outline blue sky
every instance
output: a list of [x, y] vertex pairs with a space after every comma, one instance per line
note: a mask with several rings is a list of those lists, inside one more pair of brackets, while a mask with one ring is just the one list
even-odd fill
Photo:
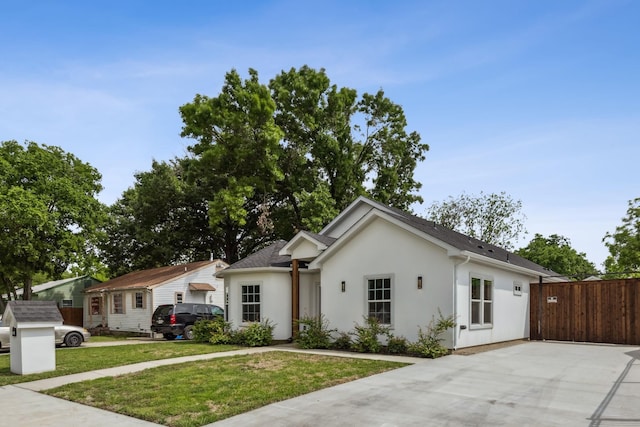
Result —
[[281, 71], [304, 65], [325, 69], [334, 84], [355, 88], [359, 93], [383, 90], [393, 101], [403, 106], [408, 119], [408, 129], [418, 131], [431, 149], [416, 171], [425, 203], [414, 207], [415, 213], [424, 214], [428, 205], [462, 193], [505, 192], [522, 202], [529, 234], [516, 246], [524, 246], [535, 233], [564, 235], [598, 267], [608, 255], [601, 238], [620, 224], [629, 200], [640, 196], [638, 164], [640, 156], [640, 2], [611, 0], [595, 1], [262, 1], [111, 1], [50, 1], [4, 2], [0, 3], [0, 140], [34, 141], [61, 147], [96, 167], [103, 175], [102, 201], [111, 204], [134, 182], [133, 173], [150, 169], [152, 159], [165, 160], [184, 155], [191, 141], [180, 138], [179, 106], [191, 101], [196, 93], [217, 96], [226, 72], [235, 67], [245, 77], [249, 67], [257, 69], [264, 83]]

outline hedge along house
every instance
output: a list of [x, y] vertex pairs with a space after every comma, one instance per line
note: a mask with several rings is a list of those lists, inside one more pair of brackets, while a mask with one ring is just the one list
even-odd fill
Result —
[[151, 317], [158, 305], [180, 303], [204, 303], [224, 306], [223, 281], [214, 275], [229, 265], [220, 259], [209, 261], [203, 261], [132, 272], [87, 289], [84, 296], [85, 300], [84, 321], [87, 328], [103, 327], [111, 331], [116, 331], [147, 334], [151, 333]]
[[391, 328], [395, 336], [403, 336], [412, 341], [417, 340], [419, 325], [424, 329], [440, 310], [444, 316], [454, 315], [458, 326], [446, 334], [445, 344], [452, 349], [525, 338], [529, 337], [529, 283], [553, 276], [553, 272], [503, 249], [469, 237], [397, 209], [383, 205], [360, 196], [318, 234], [301, 231], [289, 241], [279, 241], [233, 264], [217, 275], [224, 278], [227, 320], [242, 328], [252, 322], [268, 319], [275, 323], [274, 338], [278, 340], [290, 339], [296, 326], [295, 319], [324, 315], [330, 326], [344, 332], [352, 331], [355, 324], [363, 324], [366, 318], [373, 317]]

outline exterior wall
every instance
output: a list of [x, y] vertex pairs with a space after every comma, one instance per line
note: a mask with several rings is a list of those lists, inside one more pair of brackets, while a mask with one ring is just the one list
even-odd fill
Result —
[[[392, 323], [393, 333], [397, 336], [403, 336], [412, 341], [417, 340], [418, 326], [425, 328], [440, 308], [444, 316], [451, 314], [453, 309], [453, 260], [447, 256], [446, 251], [405, 230], [382, 219], [377, 219], [343, 245], [339, 251], [324, 262], [321, 275], [321, 287], [322, 311], [330, 322], [329, 326], [343, 332], [353, 331], [355, 322], [362, 325], [367, 314], [366, 277], [376, 275], [386, 275], [392, 277]], [[423, 285], [421, 290], [417, 288], [417, 276], [422, 276]], [[451, 336], [449, 336], [444, 345], [451, 345]], [[341, 282], [345, 281], [345, 293], [341, 289]]]
[[[151, 295], [151, 291], [139, 290], [122, 291], [123, 298], [124, 313], [120, 314], [111, 313], [112, 310], [111, 306], [108, 313], [108, 326], [110, 330], [143, 333], [150, 333], [151, 316], [154, 310], [150, 307]], [[144, 296], [143, 308], [135, 308], [135, 296], [136, 292], [143, 292]], [[109, 296], [109, 303], [113, 302]]]
[[300, 317], [315, 317], [320, 315], [320, 273], [307, 272], [301, 271], [300, 278], [300, 286], [299, 299]]
[[312, 259], [319, 255], [319, 252], [316, 245], [306, 240], [303, 240], [293, 249], [292, 254], [292, 259]]
[[58, 307], [62, 307], [62, 300], [72, 300], [72, 307], [79, 308], [83, 308], [84, 294], [84, 290], [90, 286], [91, 286], [101, 282], [88, 276], [84, 277], [79, 277], [76, 279], [52, 288], [40, 291], [33, 295], [34, 299], [45, 301], [55, 301], [58, 305]]
[[[535, 280], [533, 277], [471, 262], [459, 266], [457, 274], [457, 348], [473, 346], [525, 338], [529, 338], [529, 282]], [[471, 277], [479, 275], [493, 279], [493, 320], [491, 328], [473, 328], [470, 324], [470, 289]], [[514, 295], [514, 284], [517, 280], [521, 285], [522, 295]], [[467, 329], [460, 329], [461, 325], [466, 325]]]
[[287, 271], [275, 272], [264, 272], [229, 274], [225, 276], [225, 286], [228, 290], [227, 320], [232, 323], [233, 328], [241, 328], [250, 325], [242, 322], [242, 284], [260, 284], [260, 303], [261, 321], [268, 320], [275, 325], [274, 340], [286, 340], [292, 336], [291, 325], [291, 278]]
[[356, 206], [350, 211], [344, 217], [340, 218], [340, 222], [332, 225], [332, 229], [327, 235], [334, 238], [338, 238], [348, 231], [352, 226], [369, 212], [373, 207], [365, 203], [361, 203], [357, 206]]

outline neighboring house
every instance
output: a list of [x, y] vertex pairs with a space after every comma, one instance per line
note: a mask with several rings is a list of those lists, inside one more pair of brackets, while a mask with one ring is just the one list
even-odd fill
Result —
[[[102, 282], [92, 277], [86, 275], [78, 277], [52, 281], [33, 286], [31, 288], [33, 300], [50, 301], [55, 301], [59, 308], [82, 308], [84, 299], [84, 289]], [[18, 289], [16, 293], [18, 297], [22, 297], [23, 289]]]
[[187, 302], [215, 304], [222, 307], [224, 303], [222, 279], [216, 279], [215, 274], [229, 265], [221, 260], [211, 260], [173, 266], [162, 267], [129, 273], [85, 290], [84, 326], [88, 328], [103, 327], [115, 331], [142, 333], [151, 333], [151, 317], [157, 305]]
[[301, 231], [289, 241], [279, 241], [233, 264], [217, 275], [224, 278], [227, 318], [236, 328], [267, 319], [275, 324], [274, 338], [280, 340], [291, 339], [296, 320], [303, 317], [324, 315], [330, 326], [344, 332], [353, 331], [356, 323], [362, 325], [367, 317], [374, 317], [391, 328], [395, 336], [403, 336], [412, 341], [418, 340], [418, 326], [424, 329], [440, 310], [444, 316], [454, 315], [458, 326], [445, 334], [445, 344], [452, 349], [529, 337], [529, 283], [553, 276], [553, 272], [499, 247], [482, 242], [402, 211], [359, 197], [318, 234]]

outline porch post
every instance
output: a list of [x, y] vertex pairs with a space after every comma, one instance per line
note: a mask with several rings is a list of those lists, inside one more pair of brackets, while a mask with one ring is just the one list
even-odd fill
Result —
[[292, 338], [297, 337], [296, 322], [299, 318], [299, 266], [298, 259], [292, 259], [292, 292], [291, 291], [292, 298], [291, 302], [292, 312]]

